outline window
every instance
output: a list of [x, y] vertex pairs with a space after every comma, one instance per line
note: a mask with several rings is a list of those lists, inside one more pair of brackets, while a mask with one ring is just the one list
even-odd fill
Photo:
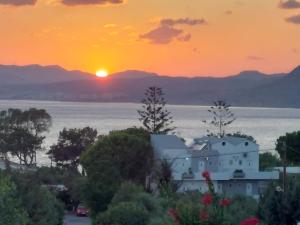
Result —
[[226, 142], [222, 142], [222, 145], [225, 146], [226, 144]]
[[251, 162], [249, 162], [249, 166], [251, 166]]
[[250, 144], [247, 142], [245, 142], [245, 146], [248, 146]]
[[239, 165], [242, 165], [242, 160], [239, 160]]
[[233, 165], [233, 160], [229, 160], [229, 165]]
[[213, 162], [209, 161], [209, 165], [212, 165], [212, 163]]

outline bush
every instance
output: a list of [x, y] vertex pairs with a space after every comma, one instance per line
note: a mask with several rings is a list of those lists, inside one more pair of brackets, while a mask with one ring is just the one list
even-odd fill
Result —
[[13, 179], [16, 184], [17, 189], [19, 197], [21, 200], [23, 206], [27, 213], [29, 217], [29, 223], [26, 225], [55, 225], [62, 224], [64, 214], [64, 210], [62, 204], [56, 199], [55, 195], [50, 192], [47, 188], [42, 186], [37, 177], [33, 176], [33, 174], [29, 173], [20, 174], [18, 173], [13, 174]]
[[109, 207], [107, 211], [99, 215], [94, 222], [94, 225], [146, 225], [148, 220], [149, 220], [149, 215], [145, 209], [139, 205], [135, 203], [131, 202], [123, 202]]
[[18, 197], [15, 185], [0, 171], [0, 224], [7, 225], [26, 225], [28, 221], [28, 218], [26, 213], [24, 209], [21, 204], [21, 199]]
[[226, 211], [225, 214], [226, 221], [228, 221], [230, 225], [239, 225], [239, 221], [241, 221], [252, 216], [256, 215], [258, 209], [258, 205], [256, 200], [250, 197], [238, 195], [235, 195], [231, 200], [231, 204]]
[[286, 193], [277, 190], [275, 185], [271, 185], [261, 198], [259, 204], [259, 214], [260, 218], [264, 220], [265, 224], [270, 225], [283, 225], [281, 224], [290, 225], [295, 225], [300, 219], [300, 182], [295, 180], [290, 180]]

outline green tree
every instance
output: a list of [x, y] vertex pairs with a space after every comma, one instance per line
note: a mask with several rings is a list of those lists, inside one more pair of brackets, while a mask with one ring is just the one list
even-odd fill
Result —
[[153, 157], [152, 149], [150, 143], [143, 138], [138, 136], [126, 133], [126, 131], [121, 131], [117, 132], [113, 132], [108, 135], [101, 138], [82, 155], [81, 162], [87, 174], [87, 182], [84, 191], [84, 197], [87, 204], [92, 211], [93, 215], [95, 215], [99, 212], [105, 210], [110, 202], [113, 196], [123, 181], [132, 181], [137, 183], [144, 184], [146, 176], [150, 173], [152, 167]]
[[281, 162], [279, 158], [273, 154], [269, 152], [266, 152], [259, 155], [259, 166], [260, 170], [265, 170], [269, 168], [278, 167], [276, 166], [281, 166]]
[[15, 186], [4, 174], [0, 172], [0, 224], [6, 225], [27, 225], [28, 219], [27, 215], [24, 209], [21, 204], [21, 200], [18, 198], [17, 191]]
[[31, 108], [31, 109], [23, 111], [19, 109], [10, 109], [0, 112], [0, 150], [7, 160], [8, 158], [8, 153], [18, 158], [20, 163], [29, 166], [36, 164], [36, 152], [42, 150], [42, 143], [45, 137], [43, 134], [48, 131], [48, 130], [51, 125], [51, 117], [44, 109], [39, 109]]
[[143, 124], [146, 129], [147, 130], [152, 134], [165, 134], [175, 129], [176, 128], [172, 126], [173, 122], [173, 117], [172, 117], [170, 112], [165, 108], [166, 104], [166, 101], [162, 89], [154, 86], [152, 86], [147, 89], [145, 93], [145, 97], [142, 101], [142, 110], [138, 110], [138, 113], [140, 117], [139, 119]]
[[121, 183], [120, 173], [117, 168], [113, 165], [113, 163], [108, 160], [97, 160], [96, 165], [91, 166], [88, 168], [86, 168], [87, 174], [87, 179], [82, 188], [82, 196], [84, 200], [91, 212], [92, 217], [96, 216], [100, 212], [106, 210], [114, 195], [118, 189]]
[[261, 198], [259, 202], [259, 208], [258, 213], [261, 219], [264, 220], [265, 224], [270, 225], [296, 225], [300, 218], [300, 182], [295, 180], [290, 180], [288, 187], [285, 193], [281, 191], [277, 191], [275, 184], [271, 185]]
[[73, 128], [75, 129], [68, 129], [64, 128], [59, 134], [58, 142], [50, 147], [50, 149], [47, 154], [49, 154], [51, 159], [53, 159], [59, 167], [65, 167], [67, 168], [78, 169], [80, 156], [88, 147], [94, 143], [97, 137], [97, 130], [93, 129], [89, 127], [86, 127], [81, 129]]
[[35, 175], [35, 173], [23, 173], [25, 174], [18, 173], [14, 173], [13, 176], [13, 181], [15, 182], [18, 192], [19, 197], [22, 202], [22, 204], [28, 215], [29, 219], [28, 225], [57, 225], [62, 224], [64, 214], [64, 210], [61, 203], [56, 199], [55, 195], [50, 192], [47, 188], [41, 185], [41, 184]]
[[83, 154], [82, 161], [83, 166], [86, 170], [89, 176], [98, 172], [96, 167], [104, 161], [108, 161], [112, 162], [119, 172], [122, 180], [126, 180], [144, 184], [145, 178], [150, 172], [152, 167], [153, 159], [153, 151], [150, 143], [141, 138], [137, 136], [123, 132], [119, 133], [112, 133], [108, 135], [103, 137], [92, 146], [88, 151]]
[[217, 101], [215, 101], [208, 111], [212, 116], [212, 120], [210, 121], [208, 121], [204, 120], [203, 122], [213, 126], [217, 128], [218, 132], [215, 134], [213, 135], [216, 135], [220, 137], [224, 137], [226, 134], [225, 130], [228, 125], [229, 125], [236, 120], [235, 119], [234, 113], [232, 113], [230, 109], [230, 105], [225, 102], [226, 101], [219, 100]]
[[285, 145], [286, 147], [286, 154], [287, 160], [290, 164], [295, 165], [300, 165], [300, 131], [296, 131], [298, 132], [286, 133], [286, 135], [284, 136], [280, 136], [277, 140], [276, 146], [276, 150], [279, 154], [282, 160], [284, 157]]

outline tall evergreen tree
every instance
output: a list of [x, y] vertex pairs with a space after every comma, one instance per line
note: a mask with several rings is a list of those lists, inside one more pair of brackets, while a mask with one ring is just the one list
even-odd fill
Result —
[[212, 114], [212, 120], [207, 122], [205, 120], [202, 122], [207, 123], [217, 128], [218, 132], [215, 134], [220, 137], [224, 137], [226, 133], [225, 132], [225, 128], [233, 122], [235, 121], [235, 118], [234, 113], [232, 113], [230, 109], [230, 105], [226, 103], [226, 102], [222, 100], [217, 100], [219, 101], [215, 101], [213, 107], [212, 105], [208, 111], [208, 112]]
[[138, 113], [140, 116], [139, 120], [143, 123], [144, 127], [152, 134], [165, 134], [175, 129], [176, 128], [172, 126], [173, 122], [174, 122], [170, 112], [165, 108], [167, 102], [166, 101], [164, 97], [164, 94], [161, 88], [153, 86], [147, 89], [145, 93], [145, 97], [142, 101], [142, 110], [138, 110]]

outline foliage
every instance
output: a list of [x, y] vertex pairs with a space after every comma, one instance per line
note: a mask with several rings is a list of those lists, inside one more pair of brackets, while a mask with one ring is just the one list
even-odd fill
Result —
[[[165, 211], [162, 207], [162, 199], [155, 197], [148, 193], [144, 192], [142, 187], [129, 182], [124, 182], [113, 198], [111, 203], [108, 208], [108, 211], [98, 216], [96, 220], [98, 222], [95, 224], [131, 224], [131, 218], [137, 213], [141, 214], [137, 220], [132, 220], [133, 224], [138, 223], [150, 225], [151, 224], [161, 224], [162, 220]], [[128, 213], [124, 214], [122, 211], [121, 215], [116, 215], [114, 213], [118, 209]], [[135, 210], [137, 209], [141, 210], [138, 212]], [[122, 220], [119, 220], [120, 216], [121, 216]]]
[[116, 168], [120, 175], [122, 180], [126, 180], [144, 184], [146, 176], [149, 174], [152, 167], [153, 159], [153, 152], [150, 143], [141, 138], [137, 136], [125, 133], [119, 132], [121, 133], [112, 133], [102, 138], [97, 142], [83, 155], [82, 159], [83, 167], [86, 169], [88, 176], [92, 176], [95, 174], [99, 173], [97, 167], [104, 161], [110, 161], [112, 165]]
[[271, 153], [269, 152], [264, 152], [266, 153], [261, 153], [259, 156], [259, 166], [260, 170], [265, 170], [269, 168], [273, 168], [274, 167], [282, 165], [280, 159]]
[[295, 180], [290, 180], [288, 187], [286, 192], [278, 191], [274, 184], [270, 185], [267, 190], [261, 198], [259, 202], [259, 214], [260, 218], [264, 220], [267, 225], [283, 225], [281, 224], [290, 225], [295, 225], [300, 219], [300, 182]]
[[228, 224], [233, 225], [239, 225], [239, 221], [241, 221], [249, 217], [255, 216], [257, 212], [257, 202], [253, 198], [245, 196], [239, 195], [237, 195], [232, 197], [230, 207], [228, 207], [224, 215], [225, 216], [225, 220], [228, 221]]
[[208, 111], [208, 112], [212, 114], [212, 120], [210, 121], [209, 122], [204, 120], [205, 121], [202, 122], [207, 123], [217, 128], [219, 130], [218, 131], [215, 135], [219, 136], [220, 137], [224, 137], [226, 133], [225, 132], [225, 128], [232, 123], [235, 119], [234, 114], [231, 112], [230, 107], [225, 101], [219, 100], [217, 101], [215, 101]]
[[81, 129], [76, 128], [72, 129], [68, 129], [64, 128], [59, 134], [58, 142], [50, 147], [50, 151], [46, 154], [49, 154], [51, 159], [52, 159], [56, 162], [57, 166], [62, 167], [71, 168], [76, 170], [79, 165], [79, 160], [80, 156], [89, 146], [93, 144], [97, 136], [97, 130], [93, 129], [89, 127], [86, 127]]
[[145, 93], [145, 97], [142, 101], [142, 110], [138, 110], [138, 113], [140, 117], [139, 119], [143, 124], [146, 129], [147, 130], [152, 134], [165, 134], [175, 129], [176, 128], [172, 126], [173, 122], [173, 119], [170, 112], [166, 109], [165, 110], [166, 102], [162, 89], [154, 86], [152, 86], [147, 89]]
[[254, 143], [256, 143], [256, 141], [253, 136], [252, 136], [245, 134], [244, 134], [240, 132], [236, 132], [231, 134], [229, 133], [230, 134], [226, 134], [226, 136], [233, 137], [237, 137], [244, 138]]
[[4, 155], [7, 160], [8, 156], [8, 153], [18, 158], [21, 164], [25, 164], [27, 166], [33, 166], [36, 162], [36, 152], [42, 150], [41, 144], [45, 137], [43, 133], [47, 131], [51, 125], [51, 117], [44, 109], [40, 109], [31, 108], [31, 109], [23, 111], [19, 109], [9, 109], [5, 111], [0, 111], [0, 152]]
[[149, 141], [150, 143], [150, 135], [149, 130], [148, 132], [145, 128], [141, 127], [137, 128], [139, 127], [132, 127], [122, 130], [111, 131], [110, 134], [127, 134], [131, 135], [144, 139], [145, 141]]
[[156, 181], [157, 179], [158, 187], [158, 188], [162, 197], [167, 198], [173, 198], [176, 191], [179, 189], [180, 185], [179, 183], [174, 181], [172, 175], [172, 164], [173, 164], [170, 160], [166, 159], [164, 159], [157, 163], [154, 171], [156, 173], [154, 174]]
[[[91, 210], [92, 214], [95, 215], [99, 212], [105, 210], [110, 202], [113, 196], [123, 181], [130, 181], [142, 184], [144, 184], [146, 176], [149, 174], [152, 167], [153, 159], [153, 152], [149, 141], [141, 137], [131, 134], [129, 134], [125, 131], [120, 131], [118, 132], [112, 132], [108, 135], [101, 138], [87, 151], [82, 155], [81, 162], [87, 174], [87, 181], [84, 190], [84, 197], [85, 201]], [[132, 128], [129, 132], [133, 132]]]
[[97, 216], [96, 220], [94, 221], [94, 225], [146, 225], [149, 217], [146, 210], [139, 205], [135, 203], [131, 202], [124, 202], [116, 205], [111, 205], [113, 206], [109, 207], [107, 211]]
[[[98, 213], [107, 209], [107, 207], [120, 185], [121, 179], [120, 173], [113, 163], [108, 160], [96, 160], [95, 164], [88, 167], [86, 167], [87, 173], [87, 179], [82, 189], [82, 193], [84, 201], [87, 205], [91, 212], [92, 217]], [[90, 162], [90, 159], [85, 159], [83, 163], [84, 167], [86, 162]]]
[[287, 161], [292, 164], [296, 165], [300, 165], [300, 131], [298, 131], [296, 132], [288, 133], [284, 136], [279, 137], [277, 140], [276, 146], [276, 150], [279, 154], [281, 158], [282, 159], [283, 159], [285, 150], [284, 147], [284, 143], [286, 146], [286, 153]]
[[131, 182], [125, 182], [124, 184], [123, 182], [119, 189], [114, 196], [111, 202], [112, 204], [116, 204], [122, 202], [126, 202], [131, 201], [136, 198], [137, 195], [144, 192], [143, 187], [141, 186], [139, 186]]
[[26, 225], [57, 225], [62, 223], [63, 219], [64, 212], [63, 208], [61, 204], [55, 197], [47, 188], [42, 186], [38, 180], [34, 175], [34, 173], [24, 174], [15, 173], [12, 177], [17, 187], [18, 194], [22, 201], [22, 204], [27, 213], [29, 217], [29, 223]]
[[[207, 183], [209, 192], [205, 193], [202, 197], [201, 200], [196, 203], [192, 200], [187, 198], [181, 198], [176, 204], [175, 208], [169, 208], [168, 214], [172, 220], [173, 224], [184, 225], [212, 225], [229, 224], [230, 218], [227, 214], [231, 204], [232, 204], [232, 200], [216, 195], [214, 188], [209, 172], [205, 171], [202, 175]], [[252, 217], [247, 219], [243, 218], [241, 224], [245, 225], [249, 225], [251, 224], [256, 225], [260, 222], [255, 218]], [[233, 215], [236, 214], [235, 210]]]
[[18, 198], [17, 191], [15, 186], [4, 174], [0, 172], [0, 224], [15, 225], [26, 225], [28, 221], [28, 218], [26, 213], [24, 209], [21, 204], [21, 200]]

